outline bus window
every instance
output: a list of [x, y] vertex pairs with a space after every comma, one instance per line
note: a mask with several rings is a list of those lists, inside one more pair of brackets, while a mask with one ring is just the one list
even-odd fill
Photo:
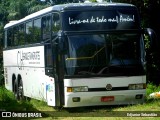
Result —
[[52, 28], [53, 33], [59, 31], [60, 29], [60, 21], [59, 14], [55, 13], [53, 13], [52, 17], [53, 15], [52, 19], [53, 17]]
[[51, 48], [51, 44], [47, 44], [45, 47], [46, 59], [46, 67], [51, 67], [53, 62], [52, 61], [52, 57]]
[[6, 42], [7, 45], [4, 46], [8, 47], [11, 47], [13, 43], [13, 38], [12, 40], [13, 36], [12, 28], [9, 28], [7, 31], [7, 35], [9, 36], [5, 36], [7, 40], [7, 44]]
[[14, 42], [14, 46], [17, 46], [18, 44], [19, 35], [18, 37], [19, 30], [18, 26], [16, 26], [13, 28], [14, 34], [13, 38]]
[[5, 43], [3, 44], [4, 46], [5, 49], [7, 46], [7, 35], [8, 33], [7, 32], [9, 31], [5, 30], [4, 33], [4, 41], [1, 41]]
[[51, 31], [50, 33], [51, 29], [51, 17], [49, 14], [48, 16], [44, 16], [42, 19], [42, 30], [43, 34], [42, 32], [43, 36], [42, 34], [43, 38], [44, 41], [50, 39], [51, 37]]
[[24, 24], [21, 24], [19, 27], [19, 45], [24, 45], [25, 43], [25, 29]]
[[[53, 75], [53, 58], [51, 44], [50, 43], [46, 43], [45, 46], [45, 64], [46, 70], [45, 68], [46, 75], [54, 76]], [[47, 42], [48, 42], [48, 41], [47, 40]]]
[[34, 21], [34, 29], [33, 42], [39, 42], [41, 38], [41, 19], [37, 19], [35, 20]]
[[33, 38], [32, 40], [33, 37], [32, 33], [33, 33], [32, 21], [31, 21], [27, 23], [26, 24], [26, 39], [27, 37], [26, 43], [29, 43], [27, 44], [32, 43]]

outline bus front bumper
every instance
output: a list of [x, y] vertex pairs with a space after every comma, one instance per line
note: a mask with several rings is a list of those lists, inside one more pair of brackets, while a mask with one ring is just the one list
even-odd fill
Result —
[[66, 95], [65, 96], [65, 103], [64, 107], [74, 107], [89, 106], [106, 105], [122, 105], [135, 104], [139, 104], [144, 103], [146, 90], [144, 89], [140, 90], [133, 90], [117, 91], [113, 91], [95, 92], [81, 92], [69, 93]]

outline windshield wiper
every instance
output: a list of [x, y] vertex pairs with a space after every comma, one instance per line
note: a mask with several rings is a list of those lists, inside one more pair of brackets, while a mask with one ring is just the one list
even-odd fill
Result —
[[97, 73], [98, 75], [101, 74], [107, 69], [107, 74], [109, 72], [108, 68], [110, 67], [106, 66], [104, 67]]

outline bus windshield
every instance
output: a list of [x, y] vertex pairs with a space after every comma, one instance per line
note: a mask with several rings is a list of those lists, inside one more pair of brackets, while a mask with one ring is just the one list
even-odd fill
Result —
[[108, 75], [112, 74], [119, 75], [133, 75], [142, 74], [143, 70], [140, 59], [140, 35], [138, 34], [118, 33], [120, 34], [92, 34], [76, 35], [72, 35], [67, 37], [68, 39], [68, 50], [66, 56], [65, 54], [66, 75]]

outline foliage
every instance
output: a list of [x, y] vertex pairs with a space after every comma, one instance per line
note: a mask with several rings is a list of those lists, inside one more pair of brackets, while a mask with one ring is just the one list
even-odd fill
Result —
[[2, 103], [13, 101], [11, 100], [15, 100], [14, 99], [13, 93], [10, 92], [5, 89], [4, 86], [0, 86], [0, 101], [4, 102]]
[[[68, 3], [75, 2], [83, 2], [84, 0], [40, 0], [0, 0], [0, 43], [1, 41], [0, 48], [0, 58], [2, 58], [2, 50], [3, 32], [3, 28], [5, 24], [12, 20], [15, 20], [20, 19], [24, 17], [29, 14], [30, 14], [39, 10], [47, 7], [51, 5], [58, 4]], [[139, 9], [141, 20], [141, 24], [142, 28], [150, 27], [150, 28], [154, 29], [157, 34], [157, 45], [160, 44], [159, 40], [160, 38], [160, 27], [159, 20], [160, 22], [160, 17], [158, 17], [160, 9], [160, 0], [103, 0], [109, 2], [109, 1], [116, 2], [130, 3], [135, 5]], [[156, 48], [154, 52], [153, 50], [151, 55], [149, 52], [148, 62], [149, 60], [149, 67], [150, 71], [149, 72], [159, 73], [159, 74], [154, 74], [158, 77], [153, 78], [152, 75], [150, 75], [150, 79], [160, 79], [160, 60], [160, 52], [158, 52], [160, 48]], [[91, 0], [90, 1], [94, 2], [97, 0]], [[148, 45], [146, 45], [147, 47], [148, 49]]]
[[[73, 108], [69, 110], [69, 109], [67, 110], [63, 108], [60, 112], [56, 111], [51, 107], [48, 106], [45, 102], [32, 99], [29, 101], [19, 101], [18, 103], [14, 97], [13, 93], [7, 90], [3, 87], [0, 87], [0, 107], [1, 111], [15, 111], [13, 112], [20, 111], [35, 111], [43, 113], [43, 112], [48, 111], [45, 116], [49, 117], [56, 116], [61, 116], [66, 115], [70, 116], [70, 114], [74, 114], [72, 115], [74, 118], [74, 115], [79, 116], [85, 115], [88, 114], [92, 116], [100, 115], [109, 114], [113, 115], [112, 112], [119, 111], [143, 111], [141, 112], [150, 111], [159, 111], [160, 104], [160, 100], [156, 99], [147, 99], [149, 98], [148, 95], [151, 93], [155, 92], [160, 91], [160, 87], [158, 87], [152, 83], [149, 83], [147, 86], [147, 98], [146, 102], [143, 104], [134, 105], [120, 106], [121, 105], [115, 106], [107, 106], [99, 107], [101, 106], [91, 107]], [[101, 116], [100, 120], [102, 118]], [[65, 117], [64, 119], [66, 119]], [[98, 120], [98, 117], [97, 118]], [[135, 120], [135, 117], [134, 118]]]
[[89, 0], [92, 2], [97, 2], [97, 0]]
[[[40, 0], [6, 0], [1, 0], [0, 3], [0, 26], [4, 26], [8, 21], [22, 18], [29, 14], [30, 14], [48, 6], [55, 4], [59, 4], [71, 2], [76, 2], [83, 1], [85, 0], [45, 0], [45, 2], [43, 2]], [[155, 2], [153, 2], [150, 0], [138, 1], [140, 0], [112, 0], [114, 2], [119, 2], [130, 3], [136, 5], [139, 10], [141, 14], [142, 22], [142, 26], [144, 27], [148, 27], [149, 23], [150, 25], [149, 18], [150, 18], [154, 15], [151, 14], [148, 14], [150, 10], [151, 11], [152, 11], [151, 8], [152, 7], [158, 3], [160, 5], [159, 0], [155, 0]], [[96, 0], [95, 0], [91, 0], [89, 1], [96, 2]], [[109, 2], [110, 0], [103, 0]], [[152, 22], [154, 25], [154, 26], [156, 25]]]
[[46, 109], [44, 110], [48, 111], [50, 110], [46, 107], [48, 107], [46, 103], [46, 102], [35, 100], [33, 99], [29, 101], [17, 101], [14, 96], [14, 94], [10, 91], [7, 90], [4, 86], [0, 86], [0, 110], [3, 111], [3, 110], [6, 111], [14, 111], [12, 110], [17, 111], [39, 111], [35, 108], [39, 108], [39, 110], [43, 110]]
[[152, 83], [148, 83], [147, 86], [146, 92], [147, 98], [151, 93], [158, 92], [160, 91], [160, 86], [156, 86], [155, 84], [151, 82]]
[[[3, 70], [3, 66], [1, 61], [3, 60], [0, 60], [0, 86], [3, 85], [4, 85], [4, 81]], [[1, 59], [1, 58], [0, 57], [0, 59]]]

